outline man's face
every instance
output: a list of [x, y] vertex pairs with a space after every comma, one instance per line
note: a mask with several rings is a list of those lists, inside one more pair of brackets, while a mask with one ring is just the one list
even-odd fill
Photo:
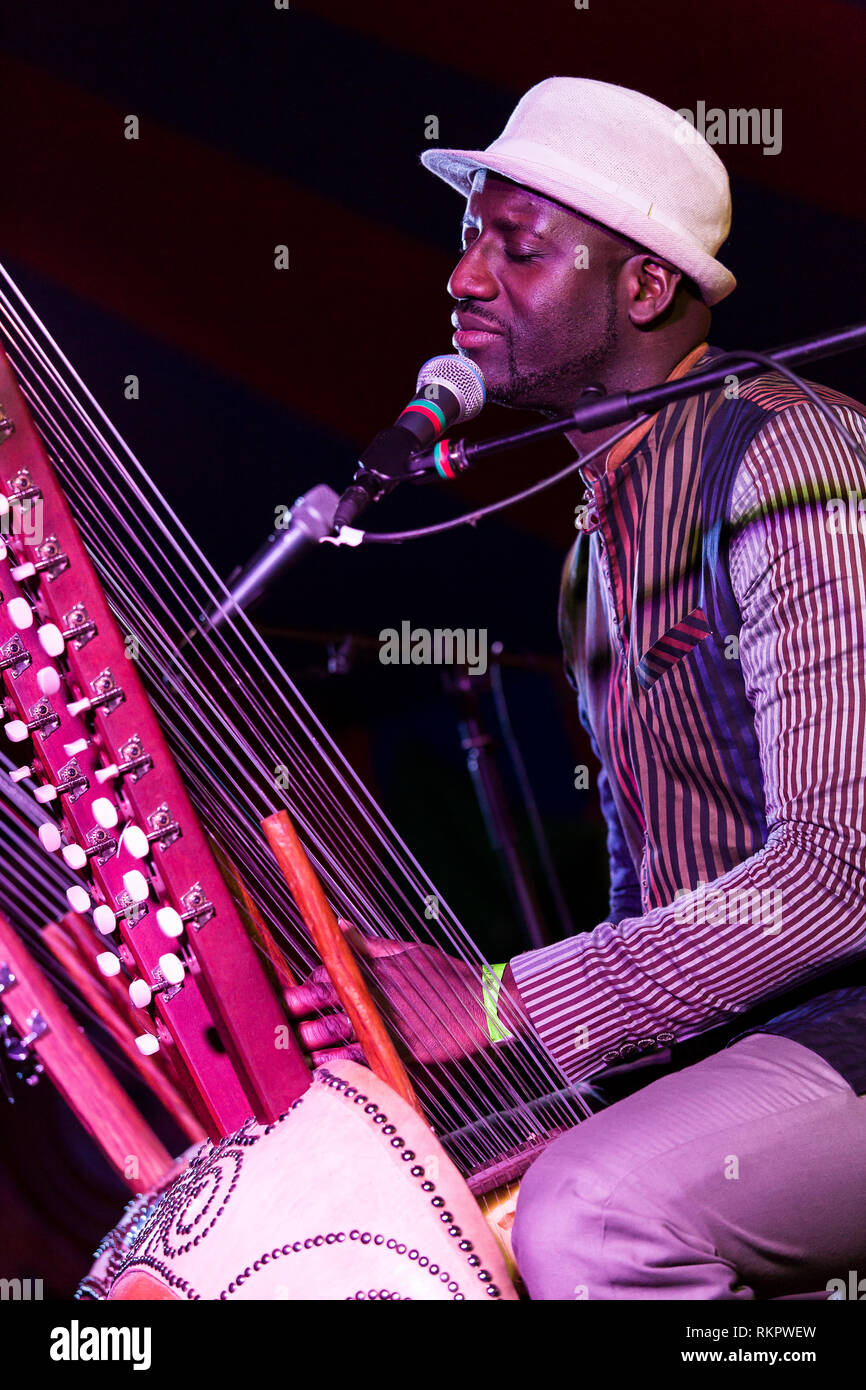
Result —
[[475, 176], [463, 223], [464, 253], [447, 286], [456, 302], [454, 346], [478, 365], [484, 375], [490, 401], [556, 415], [572, 411], [584, 386], [601, 378], [615, 357], [619, 342], [618, 271], [630, 253], [614, 237], [554, 203], [504, 179], [480, 170]]

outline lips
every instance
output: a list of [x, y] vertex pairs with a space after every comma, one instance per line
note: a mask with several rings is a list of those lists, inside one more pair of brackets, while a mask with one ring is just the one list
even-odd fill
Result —
[[470, 330], [459, 330], [452, 337], [453, 344], [458, 348], [471, 349], [478, 349], [493, 343], [503, 336], [499, 333]]
[[482, 320], [456, 316], [452, 320], [458, 328], [451, 340], [456, 347], [466, 349], [481, 348], [495, 342], [498, 338], [503, 337], [502, 333], [486, 324]]

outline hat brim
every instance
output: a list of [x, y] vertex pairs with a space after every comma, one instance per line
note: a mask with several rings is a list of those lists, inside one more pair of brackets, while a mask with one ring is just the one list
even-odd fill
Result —
[[652, 207], [646, 212], [588, 181], [581, 182], [578, 194], [575, 182], [566, 181], [557, 169], [507, 155], [497, 156], [478, 150], [427, 150], [420, 156], [423, 166], [466, 197], [470, 194], [474, 173], [480, 169], [486, 169], [561, 203], [578, 214], [599, 222], [669, 261], [694, 281], [707, 305], [712, 306], [732, 292], [737, 283], [733, 274], [720, 262], [694, 245], [694, 241], [651, 215]]

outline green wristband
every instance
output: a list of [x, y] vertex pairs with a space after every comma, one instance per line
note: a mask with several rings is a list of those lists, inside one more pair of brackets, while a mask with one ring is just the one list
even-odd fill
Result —
[[508, 962], [490, 966], [485, 965], [482, 970], [482, 1002], [485, 1010], [489, 1039], [493, 1043], [509, 1039], [512, 1035], [503, 1026], [498, 1018], [497, 1007], [502, 978]]

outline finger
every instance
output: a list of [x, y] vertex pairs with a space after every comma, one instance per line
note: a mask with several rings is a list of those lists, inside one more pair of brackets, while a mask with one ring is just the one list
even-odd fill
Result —
[[314, 1020], [303, 1022], [298, 1025], [298, 1032], [302, 1042], [308, 1048], [320, 1048], [352, 1039], [353, 1033], [350, 1021], [345, 1014], [337, 1013]]
[[339, 1059], [346, 1059], [366, 1064], [366, 1059], [362, 1049], [357, 1043], [349, 1046], [316, 1051], [311, 1053], [311, 1058], [315, 1066], [325, 1065]]
[[310, 980], [301, 985], [285, 988], [284, 997], [289, 1014], [295, 1018], [301, 1018], [325, 1008], [337, 1007], [339, 1002], [336, 992], [329, 980], [317, 981]]
[[344, 919], [338, 919], [339, 925], [348, 943], [358, 955], [370, 958], [378, 958], [397, 954], [405, 950], [408, 943], [388, 939], [367, 937], [355, 926]]

